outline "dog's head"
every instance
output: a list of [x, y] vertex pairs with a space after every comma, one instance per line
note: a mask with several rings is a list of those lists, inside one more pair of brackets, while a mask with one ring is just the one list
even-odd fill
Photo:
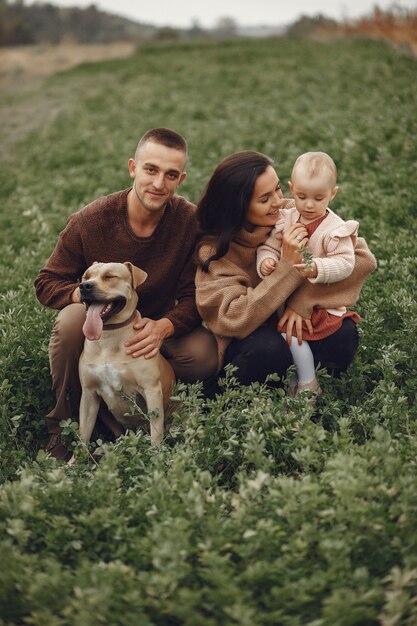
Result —
[[86, 321], [83, 328], [85, 336], [90, 340], [100, 339], [103, 328], [103, 324], [111, 319], [113, 323], [120, 323], [126, 321], [136, 309], [138, 299], [136, 288], [148, 278], [146, 272], [128, 262], [122, 263], [100, 263], [94, 262], [86, 271], [82, 277], [79, 287], [80, 301], [86, 305]]

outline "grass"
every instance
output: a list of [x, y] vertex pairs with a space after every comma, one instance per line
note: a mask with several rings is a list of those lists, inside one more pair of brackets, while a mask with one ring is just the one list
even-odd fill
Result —
[[[1, 153], [0, 265], [2, 278], [0, 292], [0, 453], [0, 560], [9, 565], [0, 572], [0, 624], [68, 625], [127, 624], [161, 625], [268, 624], [327, 626], [361, 625], [414, 625], [417, 619], [416, 425], [415, 376], [417, 361], [416, 253], [417, 183], [416, 60], [380, 43], [361, 40], [324, 42], [273, 40], [143, 46], [131, 59], [85, 65], [47, 80], [41, 90], [4, 91], [0, 106], [6, 130]], [[81, 460], [72, 472], [40, 452], [46, 433], [43, 417], [52, 405], [47, 348], [54, 313], [37, 304], [32, 285], [68, 215], [96, 197], [128, 186], [127, 160], [146, 128], [161, 125], [173, 127], [189, 139], [190, 157], [182, 193], [196, 202], [217, 162], [232, 151], [252, 148], [273, 156], [285, 189], [294, 158], [307, 149], [330, 152], [338, 167], [340, 190], [332, 206], [342, 217], [360, 220], [360, 230], [378, 259], [379, 268], [367, 281], [357, 308], [363, 317], [360, 350], [347, 375], [338, 381], [322, 380], [325, 393], [319, 403], [320, 421], [314, 425], [309, 407], [258, 385], [242, 390], [229, 377], [223, 397], [205, 402], [198, 386], [179, 387], [180, 417], [189, 421], [158, 450], [151, 449], [146, 435], [131, 433], [113, 445], [96, 442], [104, 456], [98, 465]]]

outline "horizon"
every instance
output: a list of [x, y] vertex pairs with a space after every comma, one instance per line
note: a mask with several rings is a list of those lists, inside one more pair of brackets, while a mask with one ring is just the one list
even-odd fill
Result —
[[92, 4], [91, 0], [54, 0], [50, 2], [34, 0], [26, 0], [26, 4], [50, 4], [62, 8], [78, 7], [83, 9], [93, 5], [99, 10], [126, 18], [132, 21], [159, 27], [168, 27], [186, 29], [196, 25], [205, 29], [215, 28], [220, 19], [231, 18], [239, 28], [258, 27], [283, 27], [296, 22], [301, 16], [313, 17], [319, 15], [338, 21], [354, 20], [372, 14], [374, 7], [386, 10], [395, 8], [405, 10], [417, 10], [417, 0], [403, 0], [394, 3], [390, 0], [385, 0], [376, 3], [372, 0], [352, 0], [348, 3], [331, 0], [317, 0], [313, 3], [308, 0], [296, 0], [290, 3], [279, 0], [258, 0], [255, 7], [253, 2], [238, 0], [213, 0], [210, 4], [194, 2], [191, 6], [188, 0], [177, 0], [175, 7], [165, 0], [161, 0], [153, 5], [139, 6], [129, 0], [98, 0]]

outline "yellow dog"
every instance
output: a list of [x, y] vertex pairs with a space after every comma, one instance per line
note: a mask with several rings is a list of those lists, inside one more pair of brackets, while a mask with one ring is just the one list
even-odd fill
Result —
[[113, 415], [125, 428], [137, 427], [141, 421], [141, 415], [131, 415], [131, 403], [125, 396], [140, 396], [145, 400], [147, 410], [150, 414], [150, 430], [152, 446], [161, 443], [164, 432], [164, 416], [171, 397], [175, 376], [171, 366], [159, 352], [155, 357], [148, 359], [141, 357], [135, 358], [126, 354], [125, 341], [135, 333], [133, 325], [140, 315], [137, 309], [138, 297], [136, 288], [146, 280], [147, 275], [144, 271], [128, 262], [124, 263], [95, 263], [86, 270], [79, 285], [80, 301], [86, 305], [86, 319], [83, 329], [85, 337], [84, 349], [79, 362], [79, 372], [82, 391], [80, 406], [80, 436], [85, 443], [89, 441], [95, 425], [101, 398]]

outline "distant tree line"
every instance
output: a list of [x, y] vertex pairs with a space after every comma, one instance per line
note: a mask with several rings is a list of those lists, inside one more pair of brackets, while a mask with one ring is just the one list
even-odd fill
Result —
[[318, 30], [323, 28], [330, 29], [335, 28], [338, 22], [321, 14], [314, 16], [309, 16], [303, 15], [288, 28], [286, 32], [287, 37], [302, 38], [314, 36]]
[[6, 46], [45, 43], [56, 44], [66, 40], [74, 41], [80, 43], [106, 43], [114, 41], [131, 40], [153, 37], [157, 29], [151, 25], [137, 23], [124, 18], [99, 11], [94, 4], [84, 9], [75, 7], [69, 8], [61, 8], [49, 3], [38, 3], [26, 5], [24, 0], [0, 0], [0, 46]]
[[[50, 2], [37, 2], [27, 6], [24, 0], [0, 0], [0, 46], [8, 46], [45, 43], [56, 44], [66, 41], [81, 43], [108, 43], [114, 41], [137, 41], [149, 39], [164, 41], [195, 38], [232, 38], [243, 34], [236, 21], [229, 17], [220, 17], [212, 30], [202, 29], [196, 19], [189, 29], [180, 29], [167, 26], [159, 28], [151, 24], [138, 22], [101, 11], [93, 4], [83, 9], [76, 7], [60, 8]], [[382, 11], [376, 4], [372, 15], [355, 21], [344, 20], [341, 24], [321, 14], [314, 16], [303, 16], [279, 33], [293, 38], [363, 35], [385, 37], [400, 41], [416, 41], [417, 23], [417, 9], [403, 9], [394, 4], [388, 11]], [[263, 34], [258, 27], [256, 36], [280, 36], [265, 28]]]

